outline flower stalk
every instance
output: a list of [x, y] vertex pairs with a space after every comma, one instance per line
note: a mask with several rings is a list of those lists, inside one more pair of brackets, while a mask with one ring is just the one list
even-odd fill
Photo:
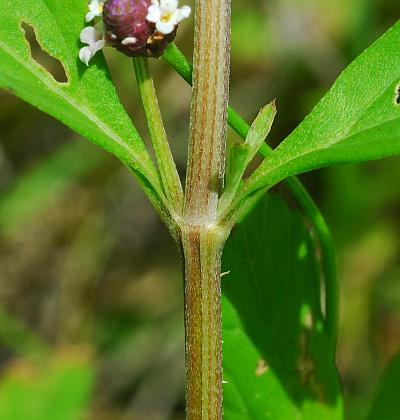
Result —
[[135, 72], [150, 134], [160, 174], [166, 197], [174, 211], [180, 216], [183, 204], [183, 194], [182, 187], [179, 176], [171, 151], [165, 130], [152, 77], [150, 73], [148, 59], [144, 58], [133, 58]]

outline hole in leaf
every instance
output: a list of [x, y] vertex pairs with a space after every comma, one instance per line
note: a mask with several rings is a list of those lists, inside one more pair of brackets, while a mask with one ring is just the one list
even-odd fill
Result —
[[68, 83], [68, 78], [64, 68], [61, 61], [51, 56], [45, 51], [43, 50], [36, 37], [36, 34], [34, 28], [25, 22], [22, 22], [21, 26], [25, 34], [25, 37], [28, 42], [30, 46], [32, 59], [48, 71], [57, 82], [62, 83]]
[[400, 105], [400, 84], [398, 85], [397, 86], [395, 92], [395, 104]]

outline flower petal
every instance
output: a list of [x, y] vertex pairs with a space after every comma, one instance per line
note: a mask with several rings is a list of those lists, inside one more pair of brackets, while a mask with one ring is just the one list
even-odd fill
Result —
[[96, 28], [92, 26], [88, 26], [83, 29], [80, 34], [80, 38], [81, 42], [87, 44], [91, 44], [96, 42], [100, 39], [102, 38], [100, 33]]
[[88, 6], [90, 11], [92, 12], [101, 13], [103, 5], [103, 2], [98, 0], [92, 0]]
[[161, 0], [160, 5], [162, 11], [165, 12], [171, 13], [175, 11], [177, 9], [178, 5], [178, 0]]
[[175, 27], [175, 23], [170, 20], [171, 21], [164, 22], [160, 21], [156, 22], [156, 29], [161, 33], [166, 35], [171, 33], [173, 32]]
[[189, 17], [191, 13], [191, 7], [187, 6], [183, 6], [183, 7], [177, 10], [178, 14], [178, 23], [182, 20]]
[[85, 17], [85, 21], [88, 22], [92, 21], [97, 15], [97, 12], [93, 11], [91, 11], [87, 13]]
[[89, 45], [89, 47], [94, 55], [95, 54], [104, 47], [106, 43], [105, 40], [101, 39], [96, 42]]
[[124, 38], [121, 42], [122, 45], [133, 45], [137, 43], [137, 38], [135, 37], [128, 37]]
[[88, 7], [89, 7], [89, 11], [86, 15], [86, 22], [90, 22], [92, 20], [96, 17], [101, 16], [103, 12], [103, 8], [104, 2], [102, 1], [96, 0], [92, 0]]
[[150, 22], [157, 23], [161, 18], [161, 10], [159, 6], [157, 5], [151, 5], [148, 9], [148, 13], [146, 17], [146, 19]]
[[94, 54], [89, 46], [87, 46], [82, 48], [81, 48], [79, 52], [79, 59], [88, 66], [89, 66], [89, 62], [90, 60], [94, 55]]

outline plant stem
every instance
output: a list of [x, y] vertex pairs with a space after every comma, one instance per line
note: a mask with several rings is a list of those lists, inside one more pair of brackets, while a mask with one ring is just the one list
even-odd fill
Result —
[[167, 199], [177, 213], [181, 214], [183, 203], [183, 192], [179, 176], [170, 148], [159, 107], [153, 80], [149, 70], [148, 60], [145, 58], [133, 58], [135, 72], [142, 101], [150, 134], [160, 173], [161, 179]]
[[[333, 350], [336, 346], [336, 340], [338, 325], [339, 299], [337, 275], [336, 270], [335, 252], [332, 239], [329, 228], [323, 216], [317, 206], [308, 192], [297, 177], [290, 177], [284, 181], [287, 186], [300, 205], [312, 224], [316, 232], [321, 249], [322, 265], [322, 271], [324, 276], [325, 288], [325, 319], [326, 329], [329, 335]], [[177, 72], [187, 83], [192, 84], [192, 67], [185, 57], [175, 44], [170, 44], [162, 56], [163, 60], [173, 67]], [[245, 140], [251, 126], [235, 111], [230, 106], [228, 109], [228, 123], [244, 141]], [[268, 156], [272, 151], [268, 144], [264, 143], [258, 152], [264, 157]]]
[[221, 261], [222, 249], [227, 235], [223, 231], [189, 227], [187, 231], [182, 231], [182, 242], [184, 258], [185, 290], [185, 325], [186, 347], [186, 373], [187, 379], [186, 400], [187, 419], [192, 420], [222, 420], [222, 338], [221, 315]]
[[219, 194], [222, 188], [224, 175], [229, 84], [230, 49], [230, 0], [196, 0], [193, 84], [188, 162], [185, 195], [184, 219], [181, 225], [185, 277], [186, 380], [187, 419], [192, 420], [222, 420], [222, 362], [221, 311], [221, 287], [220, 282], [222, 249], [228, 235], [222, 227], [217, 226], [217, 210]]
[[223, 184], [225, 164], [225, 156], [228, 100], [229, 95], [230, 37], [230, 0], [197, 0], [196, 5], [195, 45], [194, 54], [193, 87], [190, 133], [185, 202], [185, 215], [190, 218], [194, 225], [216, 223], [218, 197]]

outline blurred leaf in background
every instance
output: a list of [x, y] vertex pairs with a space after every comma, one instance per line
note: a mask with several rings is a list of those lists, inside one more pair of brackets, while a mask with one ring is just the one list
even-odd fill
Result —
[[334, 361], [334, 350], [324, 323], [321, 305], [321, 288], [315, 241], [299, 213], [290, 210], [279, 195], [271, 194], [264, 198], [235, 229], [226, 246], [223, 261], [223, 267], [226, 274], [223, 278], [223, 304], [224, 396], [224, 412], [227, 420], [255, 419], [314, 419], [342, 419], [341, 389]]
[[69, 353], [63, 355], [59, 355], [47, 360], [45, 366], [36, 366], [24, 361], [16, 361], [7, 371], [0, 383], [0, 418], [6, 420], [26, 419], [39, 420], [72, 420], [82, 418], [87, 408], [94, 380], [94, 372], [88, 360], [82, 359], [82, 354], [73, 355]]
[[[87, 362], [95, 373], [95, 387], [86, 412], [88, 417], [104, 420], [184, 420], [182, 288], [179, 261], [174, 244], [126, 170], [106, 154], [75, 136], [66, 127], [7, 93], [0, 91], [0, 213], [3, 217], [0, 239], [0, 306], [27, 325], [49, 349], [51, 360], [73, 343], [93, 350], [93, 357]], [[399, 194], [400, 166], [397, 158], [368, 164], [338, 167], [307, 175], [302, 178], [323, 209], [335, 238], [343, 296], [338, 361], [343, 384], [346, 417], [355, 420], [366, 419], [384, 366], [400, 347], [400, 306], [397, 299], [400, 281]], [[395, 22], [399, 15], [398, 0], [303, 0], [234, 0], [233, 5], [233, 56], [231, 101], [250, 122], [264, 104], [277, 97], [279, 112], [270, 136], [272, 146], [278, 144], [304, 117], [327, 90], [343, 68]], [[163, 62], [155, 60], [151, 64], [156, 77], [161, 107], [182, 176], [185, 163], [190, 89]], [[106, 50], [106, 57], [120, 98], [144, 139], [146, 130], [136, 91], [131, 61], [111, 50]], [[192, 50], [191, 24], [187, 21], [180, 29], [177, 41], [189, 58]], [[14, 352], [3, 340], [0, 352], [2, 373], [15, 362]], [[230, 132], [229, 141], [235, 142], [235, 134]]]
[[397, 355], [388, 365], [380, 381], [374, 402], [373, 402], [371, 410], [368, 417], [368, 420], [378, 420], [376, 419], [394, 420], [398, 419], [400, 411], [399, 389], [400, 377], [400, 355]]
[[44, 343], [22, 323], [3, 310], [0, 310], [0, 342], [6, 345], [9, 350], [14, 352], [15, 356], [4, 371], [0, 381], [0, 418], [6, 420], [26, 419], [39, 420], [53, 419], [62, 420], [71, 420], [83, 418], [83, 414], [87, 409], [94, 383], [94, 370], [91, 363], [89, 349], [82, 347], [73, 347], [65, 348], [61, 351], [51, 352], [49, 347]]

